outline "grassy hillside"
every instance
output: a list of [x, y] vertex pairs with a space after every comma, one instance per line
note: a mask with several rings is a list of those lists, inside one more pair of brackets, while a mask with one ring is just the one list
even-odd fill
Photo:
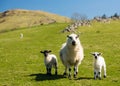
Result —
[[[119, 55], [120, 49], [120, 39], [119, 41], [120, 33], [120, 21], [114, 21], [109, 24], [98, 23], [94, 22], [94, 24], [90, 27], [85, 26], [79, 28], [79, 32], [81, 32], [80, 39], [85, 51], [85, 57], [82, 63], [79, 67], [79, 71], [78, 76], [76, 79], [69, 80], [68, 78], [63, 78], [62, 76], [64, 69], [64, 67], [61, 62], [59, 56], [59, 51], [61, 46], [66, 40], [66, 35], [70, 33], [60, 33], [60, 31], [64, 29], [67, 25], [68, 24], [63, 23], [59, 23], [47, 25], [40, 26], [36, 27], [32, 27], [31, 29], [25, 29], [14, 31], [3, 33], [0, 34], [0, 85], [3, 86], [47, 86], [47, 85], [51, 86], [55, 85], [56, 86], [86, 86], [119, 86], [120, 82], [120, 58], [119, 60], [120, 54]], [[92, 62], [93, 64], [93, 58], [90, 54], [90, 52], [92, 52], [95, 51], [102, 52], [107, 64], [107, 78], [102, 78], [102, 80], [94, 80], [93, 77], [93, 67]], [[58, 72], [58, 76], [52, 75], [51, 77], [44, 74], [46, 73], [45, 67], [43, 61], [44, 60], [43, 55], [39, 53], [40, 50], [44, 50], [45, 49], [51, 49], [53, 53], [57, 55], [59, 64]], [[24, 38], [20, 40], [20, 33], [24, 33]], [[52, 70], [52, 73], [54, 73], [54, 70]]]
[[39, 25], [49, 24], [57, 22], [58, 23], [69, 22], [70, 20], [69, 18], [65, 17], [59, 15], [46, 12], [40, 11], [23, 10], [21, 9], [16, 9], [14, 10], [9, 10], [2, 13], [0, 13], [0, 25], [1, 29], [0, 27], [0, 32], [4, 32], [10, 30], [14, 30], [18, 28], [25, 27], [31, 28], [29, 27]]

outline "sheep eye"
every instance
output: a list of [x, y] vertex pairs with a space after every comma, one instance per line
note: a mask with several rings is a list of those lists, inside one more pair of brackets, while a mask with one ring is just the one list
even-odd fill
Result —
[[71, 39], [72, 41], [72, 37], [68, 37]]
[[76, 37], [76, 40], [79, 36], [78, 34]]
[[77, 35], [76, 40], [78, 37]]

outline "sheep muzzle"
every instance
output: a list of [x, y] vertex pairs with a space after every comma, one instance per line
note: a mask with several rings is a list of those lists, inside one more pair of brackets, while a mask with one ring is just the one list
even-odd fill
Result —
[[74, 41], [72, 41], [72, 45], [75, 46], [76, 44], [76, 42]]

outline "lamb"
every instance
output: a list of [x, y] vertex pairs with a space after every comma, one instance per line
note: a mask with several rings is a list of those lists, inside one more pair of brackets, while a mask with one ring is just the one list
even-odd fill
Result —
[[82, 61], [84, 57], [83, 48], [81, 44], [79, 39], [79, 35], [73, 33], [73, 34], [68, 35], [67, 38], [68, 38], [66, 43], [63, 44], [61, 49], [60, 52], [60, 58], [62, 62], [65, 67], [65, 70], [63, 75], [66, 76], [67, 74], [67, 70], [69, 69], [68, 79], [69, 77], [71, 80], [71, 66], [74, 66], [74, 77], [75, 79], [78, 73], [78, 67], [81, 63], [81, 61]]
[[101, 75], [102, 67], [104, 68], [104, 78], [106, 78], [106, 64], [104, 59], [101, 55], [101, 53], [97, 52], [93, 52], [95, 53], [91, 53], [94, 57], [95, 58], [94, 65], [94, 79], [98, 79], [97, 78], [101, 79]]
[[39, 52], [43, 53], [45, 58], [44, 57], [44, 62], [46, 67], [47, 73], [47, 75], [51, 75], [51, 70], [53, 66], [55, 69], [55, 75], [57, 75], [57, 70], [58, 66], [57, 57], [53, 54], [48, 54], [53, 51], [49, 50], [43, 50], [45, 51], [41, 51]]

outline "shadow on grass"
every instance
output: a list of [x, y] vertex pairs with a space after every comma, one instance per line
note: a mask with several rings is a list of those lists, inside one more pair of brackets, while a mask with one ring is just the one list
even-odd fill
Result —
[[90, 80], [95, 78], [92, 77], [80, 77], [75, 80]]
[[63, 75], [49, 75], [38, 73], [40, 74], [34, 74], [28, 75], [32, 77], [33, 76], [34, 77], [35, 75], [35, 80], [38, 81], [53, 80], [60, 79], [60, 78], [64, 78]]

